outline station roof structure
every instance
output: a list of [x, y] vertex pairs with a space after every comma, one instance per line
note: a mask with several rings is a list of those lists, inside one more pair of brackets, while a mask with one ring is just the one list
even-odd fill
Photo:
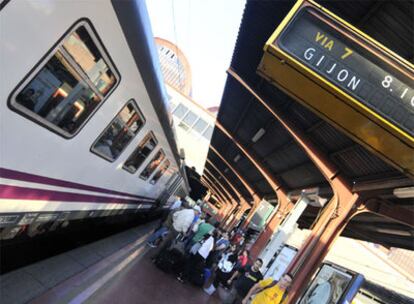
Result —
[[[257, 68], [263, 55], [263, 47], [276, 28], [293, 6], [296, 1], [247, 1], [242, 20], [230, 67], [259, 95], [282, 113], [316, 145], [321, 149], [354, 186], [354, 190], [402, 209], [414, 212], [413, 199], [397, 197], [393, 192], [395, 188], [413, 186], [414, 181], [318, 116], [297, 102], [257, 74]], [[328, 182], [318, 169], [283, 127], [239, 82], [229, 75], [226, 82], [217, 121], [222, 125], [278, 178], [287, 191], [294, 191], [312, 187], [324, 189], [326, 197], [333, 195]], [[414, 62], [414, 1], [318, 1], [318, 3], [367, 34], [408, 61]], [[382, 244], [386, 246], [414, 249], [413, 241], [414, 229], [390, 219], [372, 214], [365, 214], [354, 217], [342, 235]], [[275, 198], [275, 192], [256, 168], [231, 141], [216, 127], [210, 144], [243, 176], [258, 195], [270, 199]], [[252, 199], [248, 191], [216, 153], [210, 148], [208, 158], [247, 199]], [[299, 223], [302, 228], [309, 228], [315, 219], [319, 210], [310, 208], [301, 218]], [[251, 140], [260, 129], [264, 129], [264, 135], [257, 141]], [[206, 167], [211, 173], [216, 171], [207, 161]]]

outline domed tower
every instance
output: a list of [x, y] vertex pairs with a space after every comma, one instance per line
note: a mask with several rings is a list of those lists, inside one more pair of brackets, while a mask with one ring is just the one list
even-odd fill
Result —
[[157, 47], [161, 65], [161, 69], [164, 77], [164, 81], [169, 85], [180, 91], [182, 93], [188, 96], [191, 96], [192, 87], [191, 80], [191, 71], [190, 66], [187, 59], [181, 50], [174, 44], [167, 40], [160, 38], [156, 37], [155, 40]]

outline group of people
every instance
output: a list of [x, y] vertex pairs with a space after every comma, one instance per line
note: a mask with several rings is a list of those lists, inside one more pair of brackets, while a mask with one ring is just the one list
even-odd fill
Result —
[[202, 281], [195, 284], [203, 287], [205, 292], [211, 294], [216, 291], [224, 304], [233, 304], [238, 303], [249, 304], [283, 303], [292, 279], [290, 275], [286, 274], [276, 283], [272, 278], [264, 279], [260, 271], [263, 262], [259, 259], [251, 261], [248, 250], [244, 247], [244, 231], [234, 229], [230, 233], [224, 230], [219, 229], [219, 223], [212, 224], [207, 216], [203, 214], [199, 205], [192, 208], [183, 206], [183, 198], [178, 198], [170, 208], [170, 212], [159, 227], [147, 240], [147, 245], [151, 247], [160, 247], [157, 255], [153, 259], [154, 263], [163, 252], [173, 249], [180, 250], [187, 260], [177, 274], [177, 279], [181, 282], [196, 282], [199, 277]]

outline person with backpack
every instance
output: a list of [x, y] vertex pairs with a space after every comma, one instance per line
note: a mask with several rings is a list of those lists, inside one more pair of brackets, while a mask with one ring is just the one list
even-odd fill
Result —
[[177, 197], [177, 199], [169, 209], [169, 212], [164, 214], [161, 220], [161, 222], [157, 229], [154, 232], [147, 240], [147, 245], [152, 248], [156, 248], [165, 236], [167, 236], [172, 226], [172, 217], [174, 213], [183, 209], [182, 206], [181, 208], [183, 198]]
[[287, 297], [288, 290], [291, 285], [293, 277], [289, 274], [284, 274], [279, 281], [276, 281], [272, 278], [268, 278], [261, 281], [257, 283], [252, 287], [243, 300], [241, 304], [280, 304], [284, 303]]
[[172, 241], [180, 234], [184, 236], [186, 235], [195, 217], [200, 215], [201, 211], [200, 207], [196, 206], [194, 209], [188, 208], [190, 209], [185, 209], [179, 210], [173, 213], [170, 219], [167, 219], [166, 227], [168, 228], [168, 233], [164, 240], [159, 252], [161, 252], [171, 245]]
[[236, 246], [232, 245], [222, 254], [222, 255], [220, 260], [219, 260], [216, 272], [216, 278], [213, 284], [216, 289], [220, 285], [227, 287], [227, 282], [233, 273], [233, 270], [234, 272], [237, 261], [237, 257]]
[[178, 275], [177, 278], [180, 282], [190, 281], [195, 284], [201, 287], [204, 282], [204, 269], [206, 260], [210, 253], [213, 249], [217, 238], [217, 234], [215, 231], [211, 231], [210, 233], [204, 236], [202, 240], [198, 241], [199, 245], [193, 254], [190, 255], [190, 258], [186, 265], [183, 272]]

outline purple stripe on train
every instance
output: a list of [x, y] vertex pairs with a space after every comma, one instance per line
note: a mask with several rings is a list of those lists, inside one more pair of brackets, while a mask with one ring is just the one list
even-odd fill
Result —
[[0, 168], [0, 177], [5, 178], [12, 179], [29, 182], [45, 184], [50, 185], [70, 188], [97, 192], [111, 194], [127, 196], [134, 197], [138, 199], [154, 201], [154, 199], [150, 198], [113, 190], [106, 189], [88, 185], [73, 182], [46, 177], [32, 174], [3, 168]]
[[0, 199], [10, 199], [33, 200], [59, 201], [68, 202], [98, 203], [104, 203], [108, 204], [112, 203], [123, 204], [134, 204], [149, 203], [146, 201], [125, 199], [121, 199], [110, 197], [106, 197], [93, 195], [64, 192], [49, 190], [6, 185], [0, 185]]

